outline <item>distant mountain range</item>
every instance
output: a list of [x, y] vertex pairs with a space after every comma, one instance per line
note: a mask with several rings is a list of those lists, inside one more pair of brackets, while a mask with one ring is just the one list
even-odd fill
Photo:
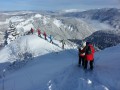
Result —
[[[101, 22], [99, 23], [104, 23], [109, 25], [112, 26], [108, 29], [103, 29], [105, 30], [98, 29], [101, 31], [97, 31], [95, 32], [90, 36], [85, 39], [84, 40], [93, 42], [98, 48], [103, 49], [107, 47], [115, 46], [116, 45], [120, 43], [120, 9], [112, 8], [104, 8], [102, 9], [97, 9], [91, 10], [80, 12], [75, 12], [63, 13], [62, 16], [67, 17], [76, 18], [80, 19], [78, 18], [82, 19], [81, 18], [88, 20], [92, 20], [90, 21], [95, 20]], [[80, 40], [71, 40], [78, 43], [79, 43], [82, 41]], [[96, 25], [95, 23], [94, 25]]]
[[29, 31], [32, 27], [34, 29], [37, 34], [37, 29], [39, 28], [42, 32], [43, 33], [45, 31], [49, 37], [50, 33], [55, 39], [59, 40], [66, 39], [64, 40], [71, 39], [83, 39], [89, 36], [94, 32], [96, 31], [96, 30], [84, 21], [80, 19], [73, 18], [59, 17], [58, 16], [58, 15], [54, 17], [50, 14], [53, 12], [40, 12], [32, 11], [34, 12], [30, 11], [17, 11], [13, 12], [1, 12], [0, 16], [2, 17], [2, 20], [0, 20], [0, 30], [3, 34], [9, 27], [9, 21], [12, 21], [16, 26], [17, 30], [21, 32], [22, 30], [24, 33]]
[[119, 35], [115, 33], [113, 32], [115, 31], [104, 31], [100, 30], [102, 31], [98, 31], [94, 33], [89, 37], [88, 37], [84, 40], [89, 41], [90, 41], [94, 43], [99, 49], [106, 49], [104, 48], [109, 47], [117, 45], [119, 42], [120, 44], [120, 35]]
[[112, 8], [105, 8], [101, 9], [97, 9], [91, 10], [80, 12], [75, 12], [65, 13], [61, 15], [65, 17], [70, 17], [83, 18], [95, 20], [99, 20], [101, 22], [107, 23], [113, 26], [114, 28], [119, 29], [120, 29], [120, 9]]
[[[37, 28], [41, 28], [39, 29], [43, 32], [42, 33], [45, 31], [49, 37], [50, 33], [55, 39], [60, 40], [64, 39], [67, 40], [69, 40], [67, 39], [75, 41], [77, 40], [78, 42], [85, 39], [89, 40], [96, 44], [96, 46], [100, 48], [101, 49], [103, 49], [110, 46], [116, 45], [119, 43], [120, 29], [120, 9], [112, 8], [105, 8], [101, 9], [97, 9], [80, 12], [79, 10], [69, 10], [60, 12], [60, 11], [55, 12], [49, 11], [22, 11], [4, 12], [0, 12], [0, 41], [1, 43], [5, 40], [3, 39], [5, 30], [8, 30], [9, 26], [9, 24], [8, 26], [10, 20], [15, 24], [18, 31], [24, 33], [28, 32], [31, 28], [35, 29], [35, 33], [37, 34]], [[94, 20], [98, 22], [97, 23], [95, 22], [94, 21]], [[101, 38], [102, 36], [102, 40]], [[89, 21], [91, 22], [88, 22]], [[109, 28], [106, 28], [107, 27]]]

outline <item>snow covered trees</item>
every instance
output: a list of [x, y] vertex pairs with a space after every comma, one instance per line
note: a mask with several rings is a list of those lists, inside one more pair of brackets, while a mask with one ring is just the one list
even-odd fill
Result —
[[12, 21], [9, 22], [9, 26], [8, 30], [5, 31], [5, 37], [4, 35], [5, 40], [4, 45], [6, 45], [10, 43], [10, 42], [15, 40], [19, 35], [19, 33], [18, 33], [16, 28]]

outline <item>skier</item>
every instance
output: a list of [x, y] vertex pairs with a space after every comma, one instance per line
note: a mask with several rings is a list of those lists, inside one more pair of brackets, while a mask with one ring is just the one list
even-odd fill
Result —
[[90, 66], [90, 70], [93, 70], [93, 68], [94, 56], [95, 50], [93, 46], [90, 42], [86, 42], [86, 46], [83, 51], [85, 52], [85, 60], [84, 65], [85, 63], [84, 68], [85, 69], [87, 69], [87, 65], [89, 61]]
[[43, 34], [45, 38], [45, 40], [47, 40], [46, 35], [47, 37], [45, 30]]
[[32, 27], [31, 30], [30, 30], [33, 35], [34, 30]]
[[78, 66], [81, 66], [81, 62], [83, 67], [84, 67], [85, 56], [85, 52], [83, 52], [83, 48], [86, 46], [86, 42], [82, 42], [81, 47], [79, 45], [78, 51], [79, 49], [79, 55], [78, 53], [79, 59]]
[[38, 31], [38, 37], [41, 37], [41, 32], [39, 28]]
[[62, 49], [64, 49], [65, 42], [64, 38], [61, 42], [62, 42]]
[[50, 43], [54, 44], [53, 43], [53, 36], [51, 34], [49, 37], [50, 39]]

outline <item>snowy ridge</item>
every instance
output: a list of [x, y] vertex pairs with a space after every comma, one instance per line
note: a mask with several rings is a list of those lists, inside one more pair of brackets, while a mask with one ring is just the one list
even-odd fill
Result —
[[45, 25], [48, 23], [50, 18], [47, 17], [40, 14], [36, 14], [32, 16], [26, 20], [24, 18], [24, 21], [21, 21], [17, 26], [18, 30], [19, 28], [23, 28], [24, 32], [26, 32], [30, 30], [32, 28], [38, 29], [36, 28], [39, 26], [33, 25], [37, 23], [38, 25], [40, 23], [39, 20]]
[[0, 53], [4, 53], [0, 55], [0, 59], [1, 59], [0, 61], [1, 63], [6, 62], [12, 62], [17, 59], [19, 59], [17, 56], [18, 53], [22, 53], [29, 52], [33, 54], [33, 57], [40, 55], [43, 55], [48, 53], [55, 52], [57, 49], [57, 51], [62, 50], [57, 46], [53, 45], [47, 41], [46, 41], [43, 39], [42, 39], [36, 35], [27, 35], [29, 36], [24, 36], [19, 38], [16, 40], [12, 42], [8, 45], [2, 50], [1, 49]]

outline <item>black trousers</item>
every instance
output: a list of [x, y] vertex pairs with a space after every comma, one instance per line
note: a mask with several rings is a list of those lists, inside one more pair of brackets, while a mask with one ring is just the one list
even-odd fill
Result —
[[88, 63], [89, 61], [90, 69], [93, 70], [93, 66], [94, 60], [90, 61], [85, 60], [84, 65], [84, 69], [88, 69], [87, 68]]
[[85, 57], [83, 57], [79, 56], [79, 60], [78, 64], [81, 65], [81, 63], [84, 68], [84, 61]]

